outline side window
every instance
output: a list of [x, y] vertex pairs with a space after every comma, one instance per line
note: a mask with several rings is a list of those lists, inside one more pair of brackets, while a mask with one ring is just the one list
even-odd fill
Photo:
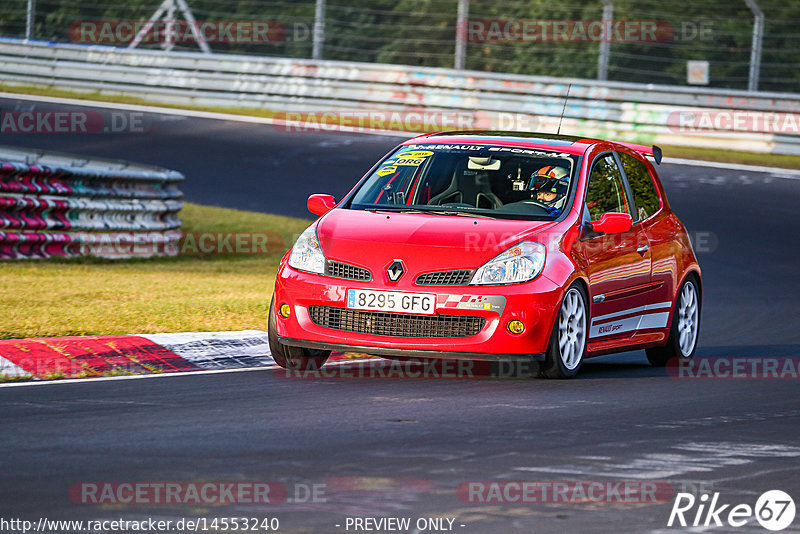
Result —
[[589, 212], [591, 220], [598, 220], [603, 214], [611, 212], [632, 214], [630, 204], [625, 189], [620, 170], [613, 155], [609, 153], [601, 157], [595, 162], [590, 174], [586, 197], [586, 206]]
[[643, 220], [647, 219], [660, 209], [660, 203], [657, 191], [652, 177], [645, 164], [634, 157], [624, 153], [618, 152], [624, 170], [634, 197], [634, 201], [638, 214], [638, 219]]

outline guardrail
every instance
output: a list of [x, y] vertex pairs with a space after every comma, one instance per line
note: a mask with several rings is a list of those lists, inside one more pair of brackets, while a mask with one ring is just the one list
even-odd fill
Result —
[[800, 94], [733, 91], [564, 79], [405, 66], [144, 50], [34, 42], [0, 39], [0, 81], [7, 83], [44, 85], [87, 91], [138, 96], [151, 101], [217, 107], [245, 107], [294, 112], [329, 112], [339, 110], [404, 110], [415, 109], [474, 112], [477, 128], [555, 131], [564, 108], [563, 133], [620, 139], [643, 144], [654, 143], [736, 149], [786, 154], [800, 154]]
[[117, 258], [176, 255], [181, 234], [178, 213], [182, 206], [177, 185], [184, 177], [178, 172], [120, 161], [91, 159], [71, 155], [32, 151], [0, 146], [0, 259], [90, 256]]

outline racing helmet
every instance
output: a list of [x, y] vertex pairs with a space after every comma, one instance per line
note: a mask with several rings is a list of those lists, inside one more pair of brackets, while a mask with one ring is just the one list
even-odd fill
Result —
[[529, 188], [537, 191], [547, 183], [554, 180], [557, 181], [568, 181], [569, 172], [564, 167], [552, 165], [544, 166], [533, 173], [529, 184]]

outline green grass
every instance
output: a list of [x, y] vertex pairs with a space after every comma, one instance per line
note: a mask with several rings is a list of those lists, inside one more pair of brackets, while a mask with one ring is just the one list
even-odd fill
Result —
[[0, 315], [3, 319], [0, 329], [0, 340], [29, 337], [255, 329], [266, 329], [266, 312], [279, 259], [300, 232], [310, 223], [306, 220], [184, 203], [181, 214], [184, 232], [274, 232], [283, 239], [275, 253], [255, 255], [213, 255], [183, 254], [169, 258], [118, 260], [104, 260], [95, 258], [7, 261], [0, 264]]
[[[168, 108], [193, 110], [270, 118], [275, 117], [279, 112], [267, 109], [253, 108], [232, 108], [185, 105], [150, 101], [140, 98], [123, 95], [108, 94], [97, 91], [93, 92], [82, 92], [58, 89], [51, 87], [44, 87], [4, 84], [0, 84], [0, 91], [6, 92], [66, 98], [76, 98], [85, 100], [156, 106]], [[796, 169], [800, 169], [800, 156], [786, 155], [778, 155], [740, 151], [680, 146], [662, 146], [665, 157], [669, 157], [766, 166]], [[390, 129], [401, 129], [402, 124], [393, 125], [386, 123], [380, 127]]]

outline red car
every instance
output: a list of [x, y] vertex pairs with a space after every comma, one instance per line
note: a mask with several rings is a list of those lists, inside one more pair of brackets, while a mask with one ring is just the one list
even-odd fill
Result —
[[692, 358], [697, 344], [701, 303], [701, 272], [684, 226], [672, 211], [649, 155], [660, 162], [659, 148], [559, 135], [492, 132], [450, 132], [421, 136], [404, 142], [373, 167], [338, 204], [330, 195], [311, 195], [307, 208], [319, 217], [300, 237], [280, 263], [269, 318], [269, 340], [273, 358], [282, 367], [305, 369], [323, 364], [332, 350], [363, 352], [380, 356], [494, 360], [510, 358], [536, 360], [539, 376], [557, 378], [574, 377], [586, 357], [644, 348], [652, 365], [665, 365], [670, 358]]

